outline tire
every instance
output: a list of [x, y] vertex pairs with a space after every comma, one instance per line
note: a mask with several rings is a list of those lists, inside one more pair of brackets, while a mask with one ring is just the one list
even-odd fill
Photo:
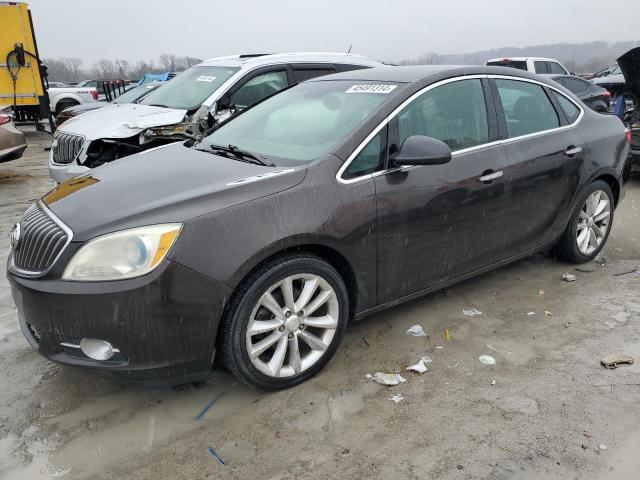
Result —
[[[298, 254], [278, 257], [265, 263], [249, 276], [236, 291], [223, 317], [220, 339], [221, 359], [226, 368], [245, 384], [262, 390], [278, 390], [292, 387], [303, 382], [318, 373], [335, 353], [342, 339], [349, 317], [349, 301], [345, 283], [337, 271], [323, 259], [309, 254]], [[291, 292], [287, 299], [284, 294], [287, 290]], [[255, 333], [248, 335], [249, 327]]]
[[[614, 197], [610, 186], [601, 179], [588, 185], [580, 195], [570, 221], [555, 249], [558, 256], [564, 260], [573, 263], [585, 263], [594, 259], [605, 245], [611, 230], [614, 214]], [[596, 206], [588, 206], [586, 202], [595, 200], [596, 192], [599, 192], [600, 198]], [[597, 212], [600, 207], [605, 208], [598, 215], [592, 215], [594, 207]], [[585, 247], [584, 241], [580, 241], [580, 233], [585, 234], [586, 229], [586, 235], [581, 238], [589, 240]], [[586, 226], [578, 232], [579, 223]], [[602, 216], [603, 220], [592, 222]], [[605, 206], [600, 202], [605, 201], [609, 203]]]
[[57, 103], [55, 112], [56, 116], [60, 114], [65, 108], [73, 106], [79, 105], [80, 103], [74, 100], [68, 100], [64, 101], [64, 100]]

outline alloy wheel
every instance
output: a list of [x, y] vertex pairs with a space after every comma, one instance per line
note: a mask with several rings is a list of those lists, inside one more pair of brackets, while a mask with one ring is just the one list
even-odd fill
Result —
[[339, 305], [335, 291], [326, 280], [316, 274], [297, 274], [286, 278], [274, 284], [262, 295], [252, 311], [246, 332], [246, 347], [250, 361], [260, 372], [271, 377], [288, 377], [296, 375], [308, 369], [318, 362], [330, 345], [338, 327], [339, 315]]
[[611, 214], [611, 204], [607, 193], [602, 190], [596, 190], [589, 195], [580, 211], [576, 229], [576, 240], [578, 248], [583, 255], [590, 255], [598, 249], [606, 237], [609, 225]]

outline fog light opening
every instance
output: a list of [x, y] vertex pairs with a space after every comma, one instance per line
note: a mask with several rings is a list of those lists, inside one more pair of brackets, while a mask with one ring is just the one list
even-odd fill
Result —
[[83, 338], [80, 342], [80, 349], [86, 356], [94, 360], [101, 361], [105, 361], [110, 359], [120, 351], [107, 341], [96, 339]]

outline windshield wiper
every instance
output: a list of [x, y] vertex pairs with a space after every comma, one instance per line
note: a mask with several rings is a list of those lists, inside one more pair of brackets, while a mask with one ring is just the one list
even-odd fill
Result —
[[235, 158], [241, 161], [244, 161], [248, 163], [252, 163], [265, 166], [273, 167], [276, 166], [272, 163], [267, 162], [263, 159], [247, 151], [241, 150], [237, 146], [229, 144], [228, 146], [214, 145], [209, 146], [213, 152], [217, 154], [222, 154], [221, 156], [228, 158]]

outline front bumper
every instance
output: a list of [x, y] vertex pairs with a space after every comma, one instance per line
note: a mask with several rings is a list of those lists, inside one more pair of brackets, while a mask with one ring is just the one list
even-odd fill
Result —
[[77, 164], [75, 161], [68, 164], [58, 164], [53, 161], [53, 155], [51, 152], [48, 165], [49, 175], [51, 179], [58, 183], [62, 183], [69, 179], [70, 179], [90, 171], [90, 168]]
[[[212, 366], [218, 327], [226, 299], [230, 297], [230, 289], [222, 284], [167, 259], [160, 267], [148, 275], [136, 279], [99, 283], [65, 282], [55, 279], [29, 279], [17, 276], [9, 271], [7, 275], [18, 311], [22, 330], [30, 344], [42, 355], [55, 362], [87, 368], [116, 376], [124, 380], [152, 384], [178, 384], [205, 379], [210, 374]], [[77, 344], [81, 338], [94, 338], [108, 341], [121, 351], [108, 361], [94, 361], [78, 350], [60, 344]]]

